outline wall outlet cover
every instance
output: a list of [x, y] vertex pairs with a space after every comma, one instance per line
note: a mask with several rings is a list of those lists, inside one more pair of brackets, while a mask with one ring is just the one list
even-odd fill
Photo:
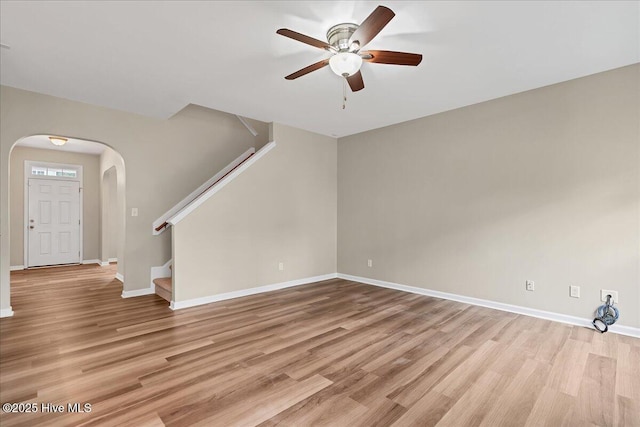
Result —
[[606, 302], [607, 296], [607, 295], [611, 295], [614, 303], [619, 303], [618, 291], [601, 289], [601, 301]]
[[570, 286], [570, 297], [576, 298], [580, 298], [580, 287], [578, 286], [572, 286], [574, 285]]

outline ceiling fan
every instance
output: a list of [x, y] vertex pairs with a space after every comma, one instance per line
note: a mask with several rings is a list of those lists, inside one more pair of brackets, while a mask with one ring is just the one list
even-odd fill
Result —
[[326, 50], [332, 53], [331, 57], [305, 67], [285, 77], [288, 80], [292, 80], [329, 65], [334, 73], [345, 78], [352, 91], [358, 91], [364, 88], [364, 83], [360, 69], [363, 61], [374, 63], [415, 66], [419, 65], [422, 59], [422, 54], [377, 50], [361, 51], [360, 49], [374, 38], [391, 20], [396, 14], [385, 6], [378, 6], [360, 25], [349, 23], [343, 23], [332, 26], [328, 31], [326, 36], [328, 43], [288, 29], [279, 29], [276, 33], [318, 48]]

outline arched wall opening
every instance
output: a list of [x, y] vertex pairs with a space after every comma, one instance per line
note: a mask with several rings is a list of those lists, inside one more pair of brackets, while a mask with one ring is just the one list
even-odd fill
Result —
[[[82, 172], [81, 191], [81, 247], [80, 262], [107, 265], [110, 258], [118, 262], [118, 277], [122, 282], [124, 278], [125, 194], [125, 177], [124, 160], [121, 155], [105, 143], [63, 136], [68, 141], [60, 148], [52, 145], [48, 135], [39, 134], [21, 138], [11, 146], [8, 158], [8, 185], [9, 189], [8, 214], [7, 252], [10, 256], [10, 271], [27, 267], [28, 226], [28, 190], [25, 185], [29, 179], [33, 162], [39, 163], [80, 165]], [[106, 240], [111, 243], [111, 248], [105, 245], [105, 235], [110, 237]], [[10, 277], [5, 277], [9, 284], [9, 297], [11, 294]], [[51, 177], [44, 176], [40, 178], [56, 178], [49, 170]], [[14, 313], [7, 313], [3, 311], [3, 317]], [[114, 209], [107, 209], [110, 205]]]

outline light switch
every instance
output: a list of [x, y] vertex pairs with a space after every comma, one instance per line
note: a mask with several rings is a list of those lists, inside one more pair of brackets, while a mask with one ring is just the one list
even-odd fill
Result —
[[132, 208], [131, 212], [131, 216], [133, 217], [137, 217], [138, 215], [138, 208]]
[[570, 297], [576, 298], [580, 298], [580, 287], [578, 286], [571, 285], [570, 288]]

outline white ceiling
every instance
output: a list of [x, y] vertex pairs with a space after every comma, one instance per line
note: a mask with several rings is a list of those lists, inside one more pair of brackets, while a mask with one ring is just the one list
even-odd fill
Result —
[[[0, 41], [12, 48], [1, 50], [1, 84], [160, 118], [169, 117], [192, 103], [268, 122], [274, 121], [328, 135], [344, 136], [639, 62], [640, 58], [640, 10], [638, 2], [590, 1], [549, 2], [504, 1], [484, 2], [354, 1], [345, 2], [261, 1], [127, 2], [105, 1], [1, 1], [0, 6]], [[358, 93], [349, 93], [346, 111], [341, 109], [342, 79], [325, 68], [289, 82], [282, 77], [328, 56], [326, 52], [275, 34], [278, 28], [286, 27], [322, 40], [331, 24], [348, 21], [361, 23], [379, 3], [390, 7], [397, 15], [366, 48], [423, 53], [424, 59], [418, 68], [365, 63], [362, 70], [366, 87]]]
[[67, 142], [62, 146], [57, 146], [51, 143], [49, 139], [49, 135], [35, 135], [21, 139], [16, 145], [18, 146], [42, 149], [81, 153], [93, 155], [100, 155], [105, 150], [106, 146], [100, 143], [78, 139], [74, 139], [68, 138]]

